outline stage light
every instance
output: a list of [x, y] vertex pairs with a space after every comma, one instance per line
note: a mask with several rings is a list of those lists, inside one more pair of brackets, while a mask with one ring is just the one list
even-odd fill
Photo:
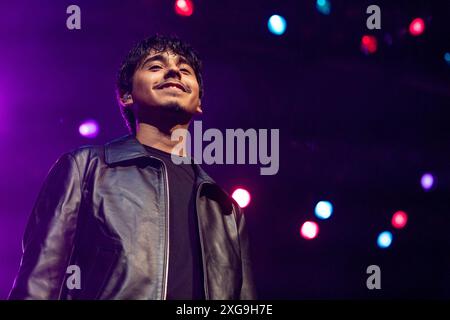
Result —
[[178, 15], [185, 16], [191, 16], [193, 13], [194, 9], [194, 5], [192, 1], [190, 0], [177, 0], [175, 3], [175, 11]]
[[86, 120], [88, 121], [84, 121], [79, 127], [79, 131], [80, 135], [81, 135], [88, 138], [93, 138], [97, 137], [99, 131], [99, 127], [97, 122], [94, 120]]
[[414, 36], [418, 36], [422, 34], [424, 32], [425, 28], [425, 24], [423, 19], [419, 18], [415, 18], [410, 24], [409, 26], [409, 30], [410, 34]]
[[389, 247], [392, 243], [393, 239], [392, 233], [388, 231], [385, 231], [380, 233], [377, 239], [377, 243], [379, 247], [384, 249], [385, 248]]
[[421, 184], [422, 188], [426, 191], [428, 191], [432, 189], [435, 183], [435, 179], [433, 175], [429, 173], [426, 173], [422, 175], [421, 180]]
[[317, 223], [311, 221], [307, 221], [301, 226], [300, 233], [303, 238], [304, 238], [308, 240], [311, 240], [317, 237], [319, 230]]
[[320, 219], [327, 219], [331, 216], [333, 212], [333, 208], [332, 204], [328, 201], [320, 201], [316, 204], [315, 211], [315, 215]]
[[400, 229], [404, 228], [407, 223], [408, 217], [405, 211], [398, 211], [393, 214], [391, 222], [394, 228], [399, 229]]
[[446, 52], [444, 55], [444, 59], [448, 66], [449, 65], [450, 67], [450, 52]]
[[329, 15], [331, 10], [331, 6], [330, 1], [326, 0], [317, 0], [316, 3], [316, 9], [321, 13], [325, 15]]
[[277, 15], [273, 15], [269, 18], [268, 23], [268, 28], [270, 32], [276, 35], [281, 35], [285, 32], [287, 25], [286, 20], [281, 16]]
[[361, 51], [366, 54], [372, 54], [376, 52], [377, 50], [377, 44], [378, 46], [377, 39], [374, 37], [376, 36], [368, 35], [364, 35], [361, 40]]
[[232, 194], [232, 198], [236, 201], [241, 208], [243, 208], [247, 206], [250, 202], [251, 198], [250, 193], [246, 190], [242, 188], [237, 188]]

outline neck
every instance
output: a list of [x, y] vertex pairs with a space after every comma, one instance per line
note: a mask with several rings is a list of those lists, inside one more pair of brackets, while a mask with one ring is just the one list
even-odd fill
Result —
[[[186, 148], [186, 139], [187, 131], [189, 123], [185, 124], [179, 124], [175, 125], [168, 130], [163, 130], [152, 124], [141, 122], [136, 123], [136, 139], [142, 144], [149, 146], [167, 153], [174, 154], [178, 156], [187, 157]], [[184, 129], [181, 134], [176, 134], [179, 139], [175, 141], [171, 139], [172, 132], [177, 129]], [[176, 150], [173, 149], [177, 146]], [[179, 151], [180, 153], [176, 152]]]

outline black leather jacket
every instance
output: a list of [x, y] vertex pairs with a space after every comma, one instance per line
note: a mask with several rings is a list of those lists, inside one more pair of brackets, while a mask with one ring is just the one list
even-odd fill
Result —
[[[11, 299], [166, 299], [169, 247], [168, 184], [165, 165], [162, 161], [151, 156], [133, 135], [128, 135], [101, 146], [85, 146], [61, 156], [50, 171], [40, 192], [28, 222], [23, 241], [23, 255], [19, 271], [9, 297]], [[196, 164], [196, 204], [203, 266], [205, 299], [255, 299], [255, 291], [252, 279], [245, 222], [240, 207]], [[69, 289], [67, 281], [72, 272], [67, 270], [70, 265], [77, 265], [81, 273], [81, 289]]]

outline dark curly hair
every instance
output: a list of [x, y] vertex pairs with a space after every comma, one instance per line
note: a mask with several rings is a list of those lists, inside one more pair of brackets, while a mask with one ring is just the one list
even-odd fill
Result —
[[177, 36], [168, 36], [156, 35], [145, 39], [135, 45], [129, 52], [120, 67], [118, 74], [116, 87], [117, 98], [121, 113], [130, 132], [135, 135], [136, 133], [136, 122], [135, 117], [131, 109], [124, 106], [121, 102], [121, 97], [126, 93], [131, 93], [132, 89], [132, 80], [136, 69], [145, 58], [147, 57], [151, 50], [158, 52], [171, 52], [183, 56], [194, 70], [199, 86], [199, 93], [200, 99], [203, 95], [203, 84], [201, 72], [201, 62], [196, 51], [188, 44], [182, 41]]

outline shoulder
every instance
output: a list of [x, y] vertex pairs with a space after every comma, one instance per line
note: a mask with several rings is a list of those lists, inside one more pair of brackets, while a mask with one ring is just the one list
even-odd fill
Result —
[[105, 160], [104, 152], [105, 146], [100, 144], [98, 145], [83, 145], [76, 148], [70, 150], [62, 154], [57, 161], [57, 163], [61, 163], [73, 168], [74, 171], [76, 169], [81, 177], [85, 176], [91, 169], [103, 164]]
[[95, 160], [104, 160], [104, 145], [84, 145], [71, 150], [65, 154], [65, 156], [72, 157], [75, 162], [80, 165], [89, 163]]

